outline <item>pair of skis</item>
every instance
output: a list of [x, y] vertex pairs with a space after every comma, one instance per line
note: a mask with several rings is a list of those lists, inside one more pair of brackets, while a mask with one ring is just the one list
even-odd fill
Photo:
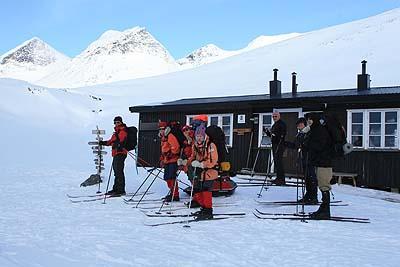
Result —
[[[125, 196], [133, 196], [133, 193], [128, 193], [124, 195], [105, 195], [105, 193], [99, 193], [101, 194], [97, 194], [79, 195], [73, 195], [67, 194], [67, 196], [72, 203], [78, 203], [91, 202], [104, 200], [104, 198], [109, 199], [109, 198], [113, 198]], [[138, 193], [134, 196], [140, 196], [144, 193]], [[155, 192], [149, 192], [145, 195], [149, 194], [153, 194]]]
[[191, 214], [168, 214], [162, 213], [160, 214], [147, 212], [143, 212], [147, 217], [176, 218], [186, 218], [186, 219], [171, 221], [156, 223], [145, 223], [146, 226], [151, 226], [151, 227], [167, 225], [177, 224], [181, 224], [199, 222], [204, 222], [218, 220], [222, 220], [236, 218], [245, 218], [243, 217], [247, 214], [245, 213], [214, 213], [212, 219], [202, 220], [197, 219], [195, 215]]
[[[293, 220], [298, 221], [319, 220], [310, 216], [310, 214], [306, 214], [286, 213], [270, 213], [261, 211], [257, 209], [252, 213], [254, 214], [256, 218], [260, 219], [269, 220]], [[326, 220], [333, 221], [342, 222], [361, 223], [370, 223], [370, 220], [368, 218], [350, 217], [332, 216]]]
[[[256, 199], [255, 201], [259, 204], [263, 205], [276, 206], [291, 206], [302, 205], [303, 203], [295, 201], [265, 201]], [[350, 205], [348, 203], [344, 203], [340, 200], [334, 200], [330, 202], [332, 207], [333, 206], [346, 206]], [[312, 203], [304, 203], [304, 205], [308, 206], [312, 206], [319, 205], [323, 202], [319, 202], [314, 204]]]

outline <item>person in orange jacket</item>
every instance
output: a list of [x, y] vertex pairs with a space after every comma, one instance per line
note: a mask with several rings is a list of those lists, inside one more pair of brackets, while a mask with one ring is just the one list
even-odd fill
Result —
[[194, 198], [201, 206], [201, 210], [192, 215], [195, 215], [197, 220], [205, 220], [213, 218], [212, 197], [212, 188], [214, 180], [218, 178], [218, 173], [217, 169], [218, 165], [218, 152], [215, 144], [211, 142], [205, 132], [206, 128], [204, 124], [202, 124], [196, 128], [195, 135], [195, 141], [193, 147], [193, 152], [191, 157], [189, 160], [189, 164], [194, 168], [196, 177], [194, 187]]
[[161, 167], [164, 167], [164, 179], [167, 183], [169, 190], [169, 194], [163, 200], [167, 202], [175, 201], [179, 201], [179, 190], [178, 185], [176, 180], [177, 176], [178, 167], [177, 162], [179, 158], [180, 154], [180, 147], [179, 143], [177, 139], [174, 135], [170, 133], [171, 129], [166, 122], [159, 122], [159, 133], [161, 140], [161, 154], [160, 159]]
[[125, 195], [125, 183], [124, 166], [128, 151], [124, 147], [128, 136], [127, 131], [126, 125], [124, 124], [121, 116], [114, 117], [114, 119], [115, 131], [111, 137], [108, 141], [100, 141], [99, 144], [105, 146], [112, 146], [112, 154], [113, 160], [112, 165], [115, 177], [114, 182], [113, 189], [107, 192], [106, 195]]

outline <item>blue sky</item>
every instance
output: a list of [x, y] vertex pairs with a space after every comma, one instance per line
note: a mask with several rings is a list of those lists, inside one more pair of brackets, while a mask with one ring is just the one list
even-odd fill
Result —
[[201, 1], [179, 0], [115, 0], [109, 1], [93, 0], [1, 0], [0, 47], [0, 55], [6, 52], [26, 40], [34, 36], [38, 36], [56, 49], [71, 57], [76, 56], [105, 31], [110, 29], [122, 30], [138, 26], [146, 27], [170, 52], [175, 58], [179, 58], [208, 43], [213, 43], [224, 49], [237, 49], [242, 48], [259, 35], [272, 35], [293, 32], [305, 32], [343, 23], [370, 16], [395, 8], [400, 7], [400, 0], [333, 0], [329, 1], [313, 0], [294, 1], [284, 0], [279, 1], [259, 0], [205, 0]]

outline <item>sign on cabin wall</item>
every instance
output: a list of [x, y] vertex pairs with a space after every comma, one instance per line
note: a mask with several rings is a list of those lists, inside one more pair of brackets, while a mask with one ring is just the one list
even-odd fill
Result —
[[246, 115], [244, 114], [239, 114], [238, 117], [238, 124], [242, 124], [246, 123]]
[[249, 133], [253, 130], [250, 128], [240, 128], [236, 129], [232, 129], [234, 130], [232, 131], [238, 135], [244, 135], [245, 133]]

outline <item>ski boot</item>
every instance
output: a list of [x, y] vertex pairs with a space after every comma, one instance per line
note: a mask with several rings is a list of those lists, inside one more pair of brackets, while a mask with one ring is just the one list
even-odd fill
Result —
[[213, 209], [211, 208], [203, 208], [199, 211], [201, 212], [196, 216], [195, 220], [206, 220], [213, 219]]
[[322, 194], [322, 203], [317, 211], [310, 214], [310, 217], [313, 219], [322, 220], [326, 220], [330, 219], [331, 216], [330, 211], [330, 191], [323, 191]]

